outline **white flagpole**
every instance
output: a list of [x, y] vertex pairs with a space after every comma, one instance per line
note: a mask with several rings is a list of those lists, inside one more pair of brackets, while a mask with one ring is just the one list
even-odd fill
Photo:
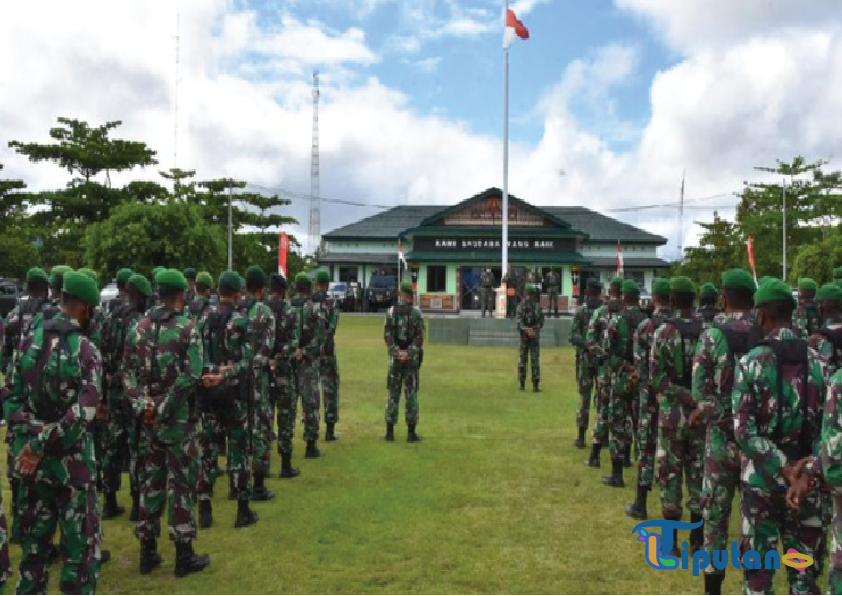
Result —
[[[505, 58], [504, 73], [504, 142], [503, 165], [503, 185], [502, 208], [502, 276], [506, 277], [508, 269], [508, 127], [509, 113], [508, 98], [509, 58], [509, 50], [508, 43], [504, 49]], [[504, 25], [505, 25], [509, 7], [508, 0], [505, 1]]]

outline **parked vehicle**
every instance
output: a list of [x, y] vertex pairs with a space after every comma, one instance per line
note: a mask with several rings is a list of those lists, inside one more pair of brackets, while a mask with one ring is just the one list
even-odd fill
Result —
[[9, 314], [18, 303], [22, 294], [20, 287], [17, 280], [5, 279], [0, 279], [0, 314], [4, 319]]
[[376, 312], [382, 308], [389, 308], [394, 304], [397, 293], [397, 277], [393, 275], [373, 275], [365, 291], [364, 298], [364, 308], [365, 312]]
[[353, 312], [355, 308], [354, 294], [350, 284], [345, 282], [331, 282], [327, 291], [328, 297], [334, 299], [337, 305], [340, 310]]
[[356, 312], [361, 310], [363, 301], [362, 299], [363, 293], [361, 285], [357, 282], [349, 282], [349, 287], [347, 295], [348, 306], [347, 311], [350, 312]]
[[106, 313], [110, 312], [112, 308], [116, 305], [119, 300], [119, 292], [117, 288], [116, 281], [113, 281], [103, 288], [100, 293], [102, 310]]

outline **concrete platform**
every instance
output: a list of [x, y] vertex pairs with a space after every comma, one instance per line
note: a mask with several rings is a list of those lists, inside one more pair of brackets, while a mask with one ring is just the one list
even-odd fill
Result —
[[[481, 347], [501, 346], [506, 347], [516, 347], [520, 344], [515, 319], [502, 319], [427, 315], [425, 318], [427, 326], [427, 343], [434, 344], [467, 345]], [[540, 338], [542, 348], [569, 346], [568, 337], [572, 322], [572, 317], [562, 315], [559, 319], [547, 318]]]

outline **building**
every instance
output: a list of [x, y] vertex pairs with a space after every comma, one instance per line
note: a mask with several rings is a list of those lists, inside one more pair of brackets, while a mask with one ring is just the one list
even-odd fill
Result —
[[[398, 247], [400, 241], [416, 287], [418, 303], [424, 311], [455, 312], [476, 308], [480, 275], [483, 267], [491, 267], [499, 286], [501, 271], [501, 238], [502, 190], [491, 188], [452, 206], [399, 206], [332, 231], [323, 236], [319, 265], [328, 269], [335, 281], [356, 281], [365, 286], [375, 272], [382, 271], [394, 276], [399, 268]], [[618, 241], [622, 247], [625, 277], [636, 280], [647, 292], [657, 271], [669, 265], [657, 256], [657, 248], [666, 244], [666, 239], [582, 207], [537, 207], [509, 194], [509, 270], [522, 273], [538, 268], [543, 276], [553, 267], [562, 277], [561, 308], [566, 310], [581, 293], [588, 278], [595, 277], [606, 283], [616, 273]], [[402, 270], [402, 278], [410, 275]]]

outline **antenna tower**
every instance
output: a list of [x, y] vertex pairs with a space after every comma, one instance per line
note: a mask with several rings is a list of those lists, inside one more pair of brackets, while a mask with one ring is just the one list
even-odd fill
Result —
[[321, 239], [320, 226], [320, 199], [319, 146], [319, 120], [318, 116], [319, 104], [319, 70], [313, 70], [313, 118], [311, 164], [311, 185], [308, 237], [313, 253], [319, 248]]
[[175, 87], [174, 110], [174, 123], [173, 168], [177, 168], [178, 134], [178, 97], [180, 78], [180, 11], [177, 9], [176, 37], [175, 38], [176, 43], [175, 60]]

